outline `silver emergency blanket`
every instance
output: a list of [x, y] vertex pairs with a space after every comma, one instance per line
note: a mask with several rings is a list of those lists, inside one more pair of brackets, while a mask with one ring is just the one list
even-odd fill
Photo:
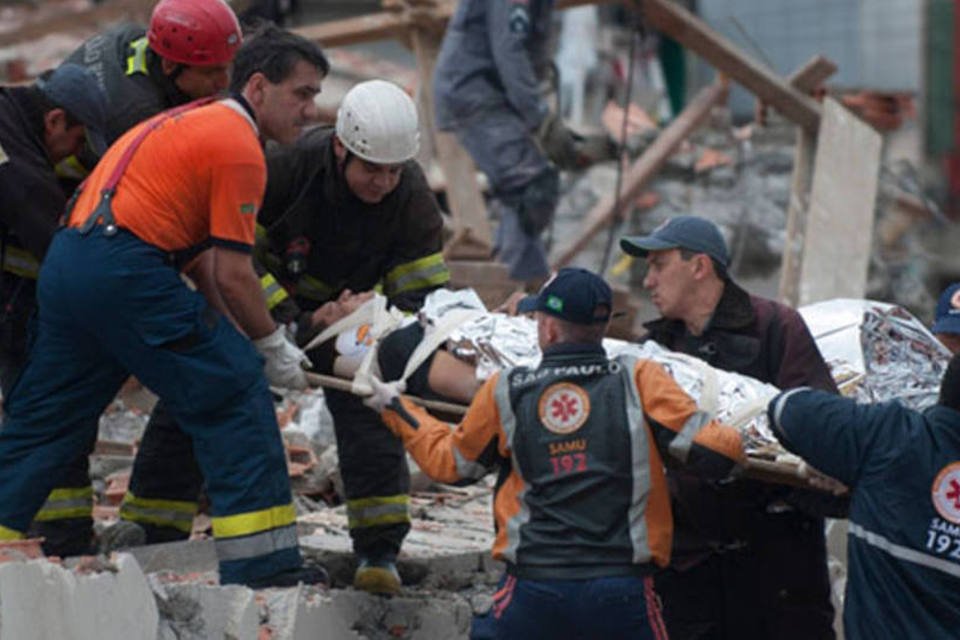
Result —
[[951, 355], [921, 322], [900, 306], [875, 301], [854, 299], [835, 299], [801, 307], [799, 311], [810, 329], [842, 393], [861, 402], [877, 402], [896, 400], [914, 409], [921, 409], [936, 403], [940, 381]]
[[[936, 401], [940, 378], [950, 355], [920, 322], [905, 310], [894, 305], [864, 300], [831, 300], [799, 309], [843, 393], [866, 403], [897, 399], [914, 408], [922, 408]], [[788, 456], [771, 433], [765, 412], [766, 402], [778, 392], [775, 387], [745, 376], [712, 368], [698, 359], [669, 351], [652, 342], [637, 344], [609, 339], [603, 343], [610, 357], [626, 354], [659, 362], [701, 408], [722, 421], [740, 429], [748, 456], [778, 460]], [[535, 367], [540, 359], [535, 322], [527, 318], [487, 313], [461, 325], [448, 335], [447, 348], [455, 355], [476, 365], [478, 378], [484, 379], [500, 369], [520, 365]], [[428, 303], [420, 318], [428, 325], [440, 322]]]

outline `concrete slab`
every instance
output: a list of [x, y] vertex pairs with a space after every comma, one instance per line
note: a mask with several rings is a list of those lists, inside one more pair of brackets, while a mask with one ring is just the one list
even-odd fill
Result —
[[224, 586], [212, 585], [195, 582], [165, 582], [152, 574], [149, 581], [161, 616], [157, 640], [207, 640], [213, 638], [228, 638], [232, 640], [257, 640], [260, 633], [260, 618], [259, 607], [255, 599], [255, 592], [248, 588], [236, 585]]
[[25, 562], [10, 562], [0, 565], [0, 638], [43, 640], [101, 640], [105, 638], [122, 638], [132, 640], [156, 640], [158, 625], [158, 612], [149, 586], [136, 561], [126, 553], [115, 557], [115, 571], [86, 574], [68, 570], [47, 560], [33, 560]]

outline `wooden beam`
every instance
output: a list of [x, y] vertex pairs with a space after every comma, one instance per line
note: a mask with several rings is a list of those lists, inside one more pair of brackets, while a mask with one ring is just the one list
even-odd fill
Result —
[[832, 61], [821, 55], [815, 55], [806, 63], [789, 76], [788, 83], [799, 91], [808, 94], [816, 89], [821, 83], [834, 74], [837, 70], [837, 65]]
[[776, 109], [789, 119], [814, 132], [819, 125], [821, 113], [820, 104], [792, 87], [775, 73], [759, 64], [693, 14], [670, 0], [644, 0], [642, 7], [648, 23], [699, 55], [716, 68], [755, 94], [762, 100]]
[[566, 266], [584, 248], [597, 233], [633, 207], [633, 203], [644, 187], [658, 172], [677, 148], [708, 116], [713, 106], [725, 100], [727, 93], [727, 84], [719, 80], [701, 90], [676, 118], [661, 132], [656, 139], [623, 175], [623, 186], [619, 202], [612, 196], [603, 197], [586, 216], [575, 241], [561, 253], [553, 265], [554, 270]]
[[[456, 7], [456, 1], [442, 0], [435, 9], [419, 12], [415, 6], [412, 11], [394, 3], [389, 3], [390, 10], [356, 17], [326, 22], [292, 29], [296, 33], [327, 47], [336, 47], [378, 40], [403, 37], [407, 30], [420, 20], [436, 21], [442, 26], [452, 17]], [[565, 9], [589, 5], [619, 4], [622, 0], [557, 0], [556, 9]]]

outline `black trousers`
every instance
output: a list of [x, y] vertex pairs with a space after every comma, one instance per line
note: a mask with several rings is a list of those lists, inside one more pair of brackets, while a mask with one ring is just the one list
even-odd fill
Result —
[[770, 525], [757, 532], [743, 548], [717, 553], [683, 571], [669, 568], [656, 575], [655, 586], [663, 604], [663, 616], [671, 640], [831, 640], [835, 637], [833, 629], [834, 611], [831, 603], [822, 520], [795, 513], [772, 515]]

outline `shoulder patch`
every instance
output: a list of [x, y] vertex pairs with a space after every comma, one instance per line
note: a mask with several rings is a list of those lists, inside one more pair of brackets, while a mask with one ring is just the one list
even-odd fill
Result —
[[518, 1], [514, 0], [509, 15], [509, 29], [511, 33], [525, 36], [530, 33], [531, 21], [529, 11], [526, 2]]
[[945, 466], [935, 477], [931, 490], [931, 496], [934, 507], [941, 517], [954, 524], [960, 524], [960, 461]]
[[550, 386], [542, 393], [538, 405], [538, 414], [543, 425], [551, 432], [563, 435], [575, 432], [584, 424], [590, 413], [590, 401], [589, 394], [580, 386], [567, 382], [562, 382]]

